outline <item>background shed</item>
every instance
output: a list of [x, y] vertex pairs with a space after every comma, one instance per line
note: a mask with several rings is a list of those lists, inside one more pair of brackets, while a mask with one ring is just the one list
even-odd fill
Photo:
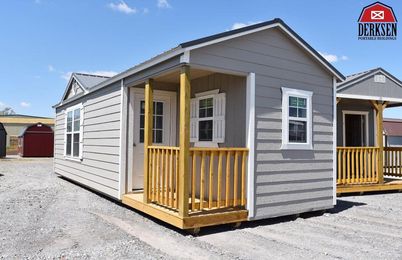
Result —
[[0, 123], [0, 158], [6, 156], [7, 136], [7, 133], [2, 123]]
[[18, 150], [20, 156], [25, 157], [53, 157], [54, 149], [54, 133], [51, 127], [40, 123], [29, 126], [25, 129], [19, 137], [19, 141]]

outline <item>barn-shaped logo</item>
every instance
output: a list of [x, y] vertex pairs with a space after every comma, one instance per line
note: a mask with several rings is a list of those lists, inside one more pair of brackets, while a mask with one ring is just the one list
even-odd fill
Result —
[[374, 3], [363, 8], [363, 9], [358, 20], [358, 40], [396, 40], [397, 34], [397, 19], [392, 8], [391, 7], [380, 2], [376, 2]]

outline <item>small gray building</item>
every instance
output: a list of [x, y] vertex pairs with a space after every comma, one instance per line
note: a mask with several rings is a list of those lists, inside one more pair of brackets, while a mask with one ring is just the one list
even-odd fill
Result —
[[338, 193], [359, 192], [381, 190], [402, 190], [402, 183], [394, 181], [388, 177], [402, 177], [402, 149], [394, 147], [385, 147], [383, 134], [384, 128], [383, 110], [387, 108], [402, 106], [402, 82], [397, 78], [382, 68], [377, 68], [348, 76], [344, 81], [338, 84], [337, 89], [337, 187]]
[[61, 101], [56, 105], [55, 148], [54, 168], [56, 173], [119, 200], [128, 205], [180, 228], [189, 229], [205, 226], [275, 217], [331, 208], [336, 202], [336, 173], [335, 169], [336, 143], [335, 129], [336, 99], [336, 82], [344, 79], [343, 75], [281, 20], [269, 21], [183, 43], [168, 51], [110, 78], [87, 75], [73, 74]]

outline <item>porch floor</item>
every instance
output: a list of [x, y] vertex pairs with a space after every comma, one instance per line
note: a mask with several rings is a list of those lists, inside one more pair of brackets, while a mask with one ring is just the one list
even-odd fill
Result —
[[398, 190], [402, 191], [402, 179], [395, 179], [385, 178], [383, 184], [376, 183], [366, 184], [359, 184], [337, 185], [337, 193], [338, 195], [348, 193], [364, 192], [377, 191], [385, 191]]
[[143, 202], [143, 191], [139, 191], [123, 195], [122, 203], [126, 205], [149, 215], [181, 229], [190, 229], [223, 224], [243, 222], [248, 220], [248, 211], [244, 209], [232, 208], [217, 209], [194, 212], [190, 212], [189, 217], [180, 217], [177, 211], [152, 203], [147, 204]]

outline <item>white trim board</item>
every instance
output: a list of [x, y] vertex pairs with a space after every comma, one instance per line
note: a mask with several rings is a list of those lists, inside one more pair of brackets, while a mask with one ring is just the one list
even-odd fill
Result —
[[350, 115], [363, 115], [366, 117], [365, 122], [365, 131], [366, 135], [365, 146], [369, 146], [369, 115], [368, 117], [369, 113], [368, 111], [360, 111], [348, 110], [344, 110], [342, 111], [343, 129], [343, 145], [345, 148], [346, 144], [346, 134], [345, 119], [345, 115], [349, 114]]
[[251, 73], [247, 76], [246, 95], [246, 142], [249, 152], [247, 170], [247, 209], [249, 212], [248, 219], [252, 220], [255, 216], [255, 160], [255, 73]]
[[386, 72], [381, 69], [378, 69], [360, 78], [353, 79], [343, 85], [342, 86], [342, 82], [337, 85], [342, 87], [340, 87], [336, 90], [339, 91], [340, 91], [350, 86], [358, 83], [371, 77], [376, 75], [376, 74], [380, 73], [387, 77], [388, 79], [392, 81], [399, 86], [402, 87], [402, 85], [396, 80], [395, 80], [393, 76]]
[[337, 195], [336, 190], [337, 186], [336, 181], [337, 183], [337, 106], [336, 91], [337, 93], [336, 84], [336, 79], [337, 78], [333, 77], [333, 205], [337, 205]]
[[381, 101], [386, 101], [393, 102], [402, 103], [402, 98], [401, 98], [381, 97], [361, 95], [351, 94], [345, 94], [339, 93], [338, 92], [337, 97], [341, 98], [358, 99], [366, 100]]

